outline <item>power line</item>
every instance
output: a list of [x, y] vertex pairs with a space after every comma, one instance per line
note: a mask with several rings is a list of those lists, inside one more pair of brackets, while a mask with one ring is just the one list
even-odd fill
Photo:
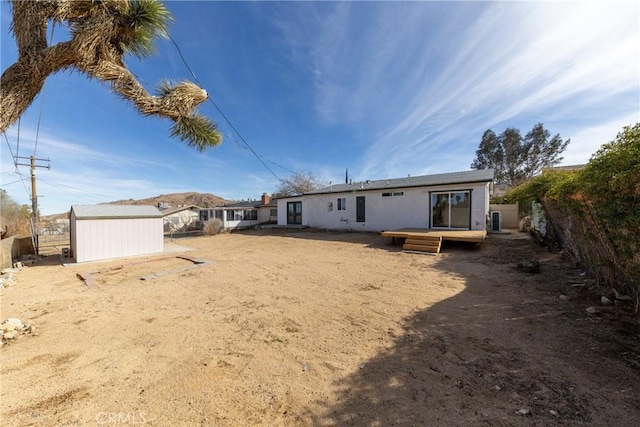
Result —
[[3, 132], [4, 137], [11, 154], [13, 161], [15, 167], [16, 158], [14, 155], [10, 144], [8, 138], [6, 134], [6, 132]]
[[[244, 144], [252, 153], [262, 164], [276, 179], [282, 183], [284, 183], [284, 181], [276, 175], [270, 167], [262, 160], [263, 156], [259, 155], [248, 143], [223, 112], [213, 100], [211, 96], [208, 96], [208, 99], [220, 114], [227, 123], [233, 130], [238, 136]], [[180, 48], [175, 40], [169, 35], [169, 38], [172, 42], [176, 48], [182, 61], [193, 77], [195, 81], [200, 87], [204, 87], [199, 80], [189, 65], [184, 57]]]

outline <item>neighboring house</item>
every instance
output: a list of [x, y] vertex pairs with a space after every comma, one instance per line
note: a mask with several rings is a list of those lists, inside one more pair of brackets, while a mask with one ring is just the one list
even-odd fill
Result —
[[212, 208], [201, 208], [199, 214], [199, 219], [203, 224], [215, 218], [222, 220], [224, 230], [253, 227], [259, 224], [274, 223], [277, 221], [277, 201], [271, 201], [268, 195], [265, 192], [260, 200], [253, 200], [230, 203], [224, 206]]
[[162, 214], [155, 206], [133, 205], [105, 205], [92, 206], [80, 205], [73, 205], [69, 214], [70, 226], [71, 257], [77, 262], [85, 262], [124, 257], [160, 253], [164, 251], [163, 220]]
[[269, 195], [262, 193], [260, 204], [258, 204], [254, 207], [258, 210], [258, 222], [261, 224], [277, 224], [277, 200], [271, 200]]
[[489, 169], [421, 176], [332, 185], [300, 195], [278, 199], [278, 225], [299, 225], [325, 229], [333, 229], [379, 231], [407, 228], [466, 230], [486, 230], [489, 211], [490, 193], [494, 176], [493, 170]]
[[197, 227], [199, 222], [199, 213], [201, 209], [198, 206], [192, 205], [184, 206], [160, 210], [163, 216], [164, 228], [164, 232], [173, 232], [186, 231]]

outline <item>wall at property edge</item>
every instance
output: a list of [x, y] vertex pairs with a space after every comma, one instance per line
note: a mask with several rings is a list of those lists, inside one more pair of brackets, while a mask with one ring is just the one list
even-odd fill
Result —
[[35, 254], [31, 237], [24, 237], [20, 238], [16, 236], [11, 236], [0, 241], [0, 269], [9, 268], [13, 266], [13, 262], [23, 255], [31, 254]]
[[[471, 230], [485, 230], [489, 204], [489, 183], [476, 183], [400, 189], [363, 190], [354, 192], [313, 195], [303, 196], [278, 200], [278, 225], [287, 225], [287, 202], [296, 201], [302, 201], [302, 224], [312, 227], [327, 229], [339, 229], [360, 231], [379, 231], [395, 229], [406, 227], [421, 228], [430, 228], [430, 192], [471, 190]], [[360, 196], [365, 196], [365, 222], [356, 222], [356, 199]], [[388, 197], [382, 197], [382, 193], [389, 191], [404, 191], [404, 196]], [[346, 211], [337, 210], [337, 198], [346, 198]], [[330, 202], [333, 210], [328, 210]]]
[[83, 262], [164, 252], [163, 219], [158, 218], [95, 219], [72, 219], [72, 245], [74, 257], [77, 262]]
[[519, 206], [516, 202], [516, 204], [490, 204], [489, 212], [501, 212], [502, 222], [501, 227], [504, 229], [518, 229], [520, 217], [519, 216]]
[[13, 259], [17, 258], [17, 245], [16, 236], [10, 236], [0, 241], [0, 269], [8, 268], [12, 267], [13, 263]]

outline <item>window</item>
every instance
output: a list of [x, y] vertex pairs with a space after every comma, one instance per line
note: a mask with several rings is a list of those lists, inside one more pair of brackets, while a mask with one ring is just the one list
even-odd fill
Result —
[[337, 201], [337, 210], [340, 211], [345, 211], [347, 210], [346, 205], [346, 198], [338, 198]]
[[274, 208], [270, 209], [270, 216], [273, 217], [277, 217], [277, 208]]
[[244, 210], [243, 212], [242, 219], [245, 220], [257, 220], [257, 210], [253, 209], [254, 210]]
[[240, 220], [241, 218], [240, 216], [236, 217], [236, 211], [234, 210], [227, 210], [226, 213], [226, 220], [229, 221], [233, 221]]
[[404, 191], [398, 191], [396, 192], [384, 192], [382, 193], [382, 197], [393, 197], [404, 196]]

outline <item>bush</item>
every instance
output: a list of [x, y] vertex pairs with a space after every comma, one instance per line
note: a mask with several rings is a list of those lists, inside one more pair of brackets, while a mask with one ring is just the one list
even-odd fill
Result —
[[565, 244], [574, 247], [580, 262], [598, 278], [612, 286], [620, 286], [622, 282], [628, 290], [640, 299], [640, 252], [637, 245], [640, 240], [640, 123], [623, 129], [612, 142], [604, 145], [593, 156], [584, 169], [573, 171], [557, 171], [544, 173], [515, 188], [506, 195], [508, 199], [527, 205], [534, 201], [542, 202], [545, 207], [546, 213], [554, 228], [560, 231]]
[[214, 235], [219, 234], [222, 230], [223, 232], [223, 221], [217, 218], [215, 218], [205, 223], [203, 229], [203, 234], [208, 235]]

